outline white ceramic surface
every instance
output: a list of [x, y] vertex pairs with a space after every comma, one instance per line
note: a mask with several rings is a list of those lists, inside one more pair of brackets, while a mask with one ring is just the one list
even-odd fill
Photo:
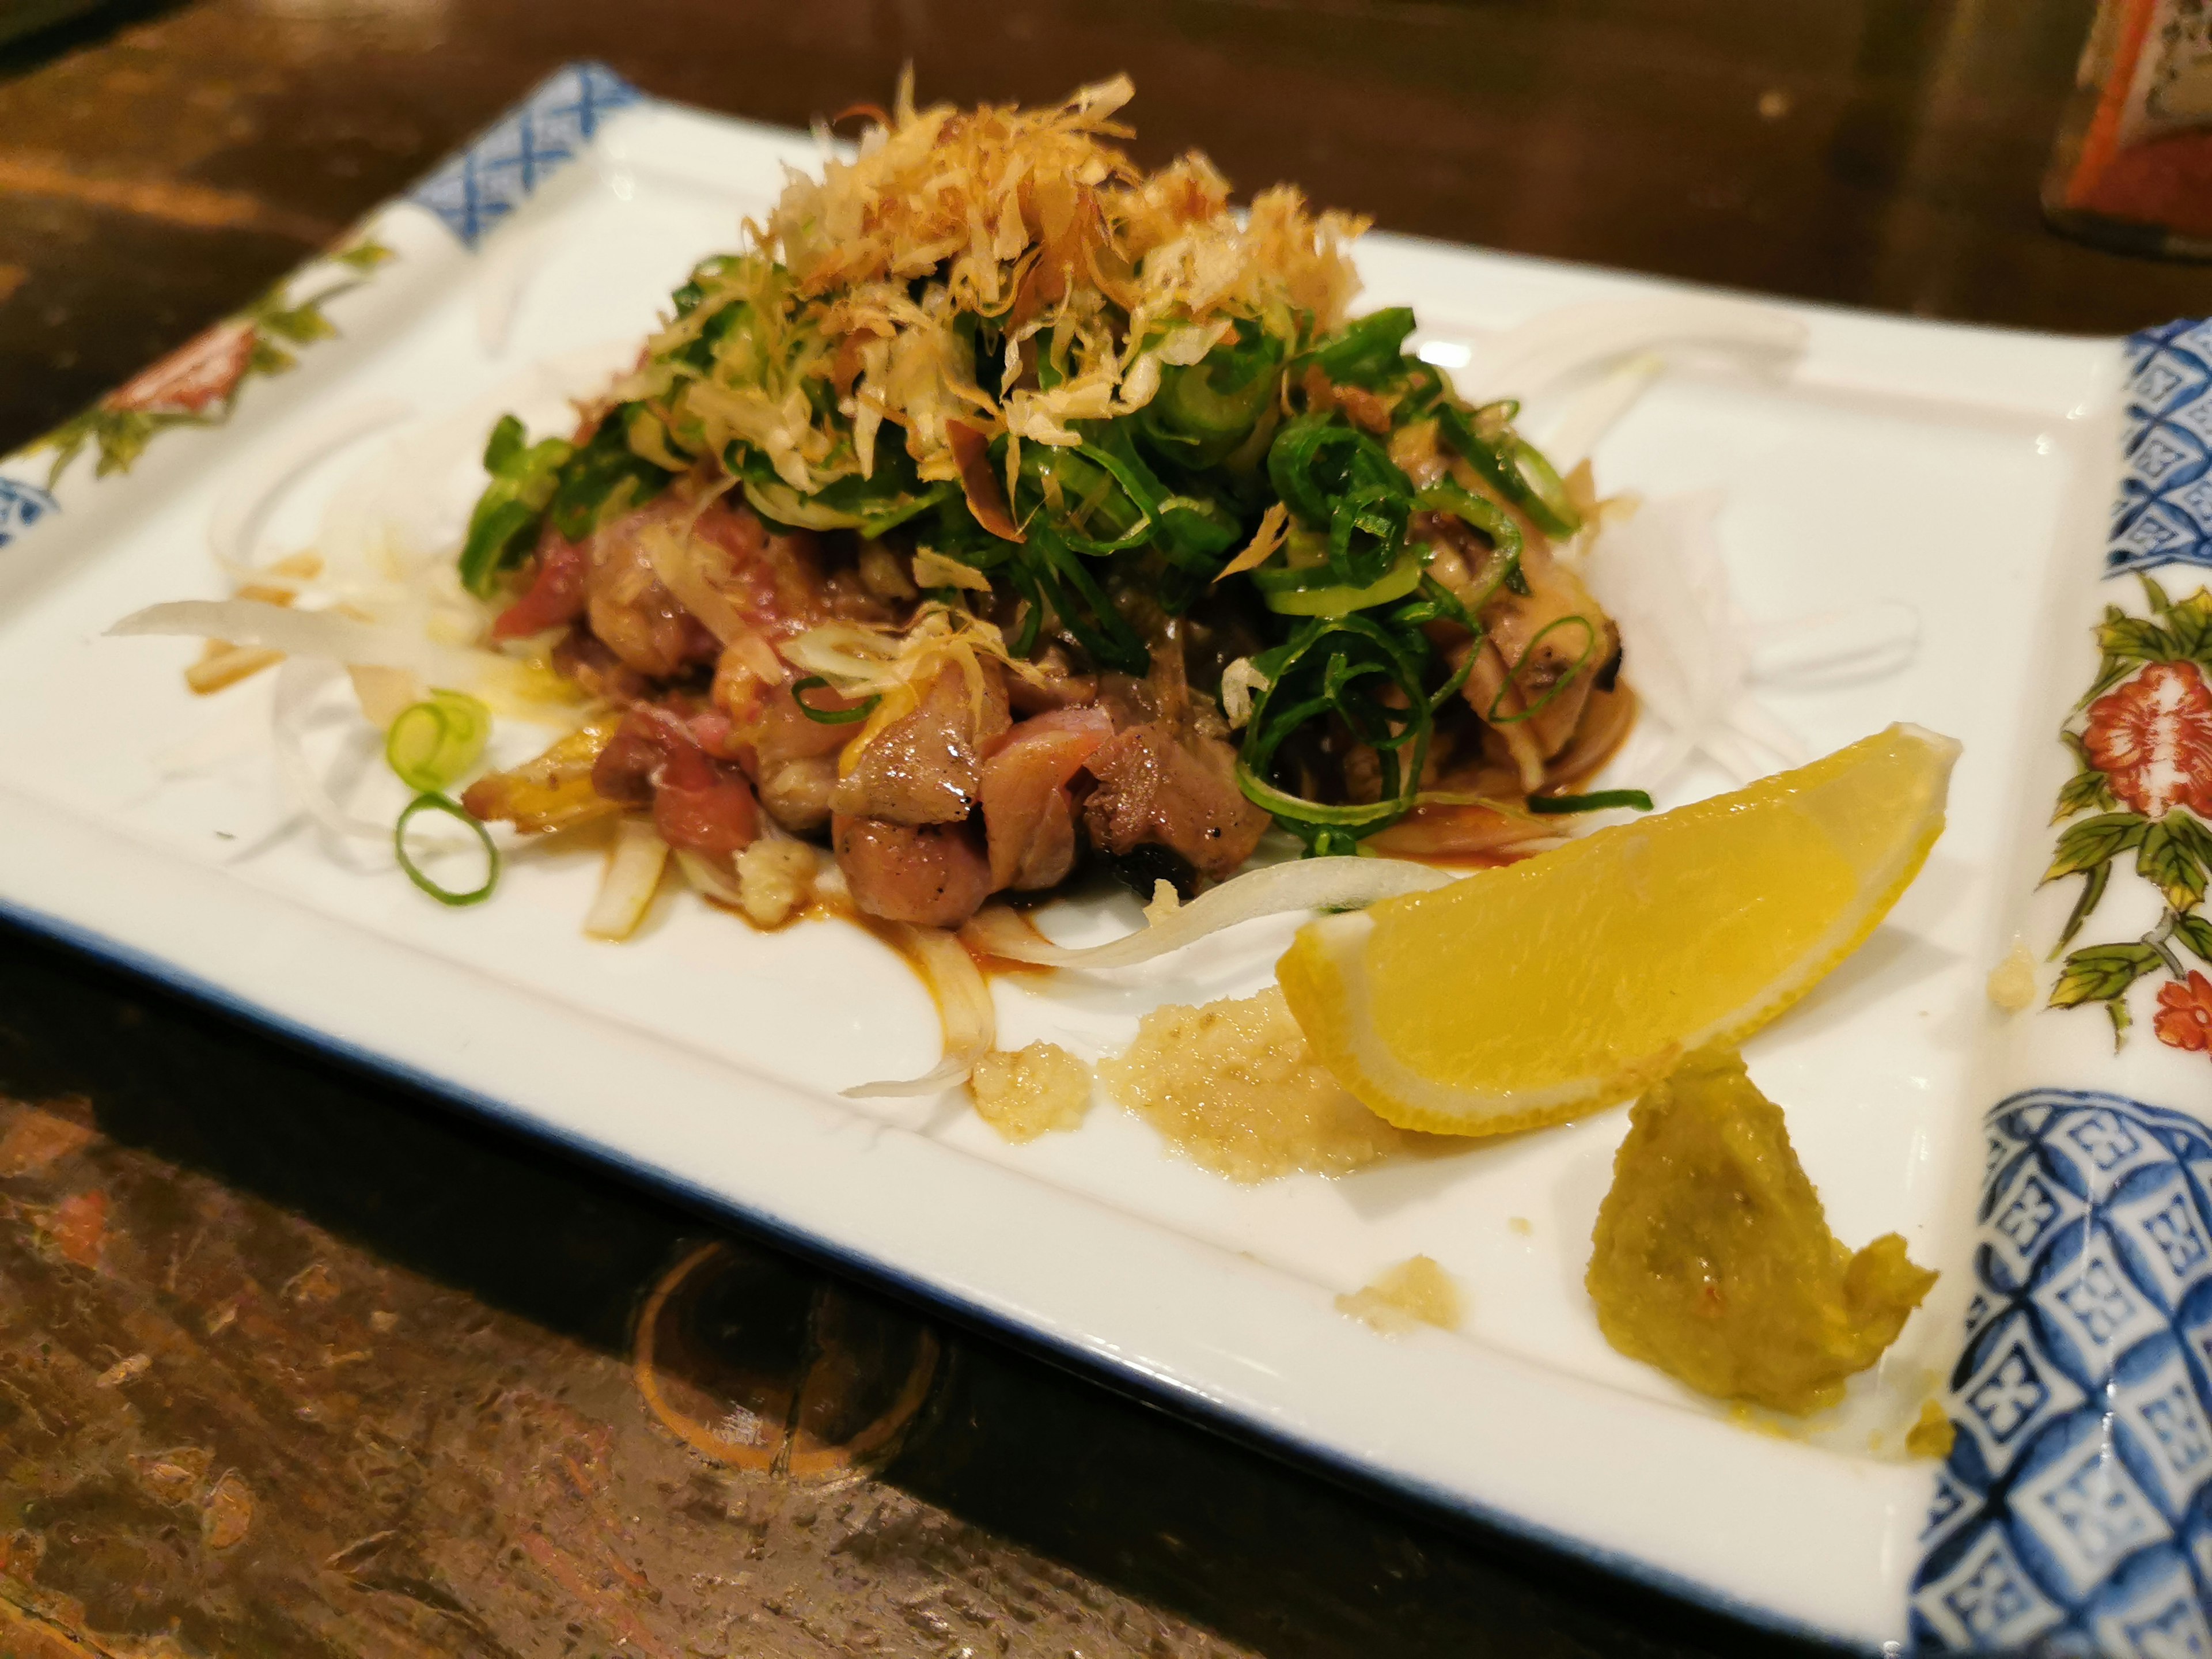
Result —
[[[162, 434], [122, 486], [79, 494], [0, 556], [0, 903], [26, 921], [793, 1237], [1199, 1410], [1433, 1502], [1548, 1538], [1750, 1616], [1872, 1644], [1899, 1638], [1931, 1474], [1898, 1453], [1902, 1431], [1955, 1352], [1983, 1107], [1998, 1094], [1984, 976], [2008, 939], [2009, 858], [2048, 789], [2050, 596], [2090, 580], [2112, 474], [2116, 345], [1937, 326], [1801, 307], [1811, 345], [1787, 380], [1670, 374], [1601, 444], [1595, 462], [1606, 490], [1724, 490], [1721, 549], [1741, 608], [1768, 620], [1898, 599], [1919, 616], [1920, 647], [1895, 672], [1763, 695], [1815, 752], [1907, 719], [1963, 739], [1949, 827], [1923, 877], [1864, 949], [1747, 1052], [1846, 1241], [1898, 1230], [1947, 1282], [1844, 1408], [1795, 1438], [1753, 1430], [1606, 1346], [1580, 1283], [1624, 1114], [1346, 1177], [1237, 1188], [1174, 1158], [1141, 1122], [1102, 1103], [1079, 1133], [1006, 1146], [957, 1099], [909, 1106], [838, 1100], [843, 1085], [925, 1070], [937, 1048], [930, 1000], [903, 966], [859, 931], [827, 922], [764, 937], [676, 893], [631, 944], [593, 944], [577, 927], [598, 872], [583, 856], [516, 856], [494, 902], [458, 913], [427, 902], [373, 851], [335, 848], [287, 806], [265, 750], [268, 676], [208, 701], [184, 690], [188, 642], [101, 637], [110, 622], [153, 600], [226, 592], [209, 552], [211, 526], [266, 558], [310, 543], [340, 482], [434, 427], [473, 433], [532, 369], [639, 336], [689, 265], [773, 199], [782, 163], [813, 164], [808, 140], [657, 106], [616, 116], [593, 148], [468, 254], [419, 206], [395, 204], [370, 225], [400, 257], [330, 308], [343, 335], [242, 399], [227, 426]], [[1558, 305], [1659, 289], [1645, 280], [1378, 235], [1361, 245], [1365, 304], [1412, 303], [1442, 354]], [[999, 985], [1003, 1043], [1047, 1036], [1091, 1057], [1126, 1041], [1140, 1011], [1261, 984], [1291, 925], [1259, 922], [1149, 970]], [[1387, 1339], [1334, 1310], [1332, 1298], [1418, 1250], [1456, 1276], [1472, 1309], [1464, 1330]], [[1048, 931], [1103, 938], [1137, 919], [1122, 901], [1046, 912]], [[1723, 787], [1716, 773], [1689, 777], [1662, 805]]]

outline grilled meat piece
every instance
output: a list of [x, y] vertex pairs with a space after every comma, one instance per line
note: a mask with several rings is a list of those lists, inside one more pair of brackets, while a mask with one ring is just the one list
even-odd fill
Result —
[[956, 928], [974, 914], [991, 891], [990, 866], [975, 830], [967, 823], [905, 824], [841, 814], [833, 818], [834, 848], [855, 905], [862, 913], [888, 921]]
[[1244, 796], [1234, 780], [1235, 751], [1221, 738], [1188, 731], [1179, 733], [1164, 722], [1152, 722], [1124, 730], [1089, 757], [1084, 766], [1098, 781], [1083, 805], [1083, 823], [1091, 844], [1110, 858], [1121, 860], [1141, 846], [1159, 846], [1180, 855], [1194, 874], [1191, 889], [1228, 878], [1249, 859], [1271, 821], [1267, 814]]
[[1072, 872], [1077, 851], [1075, 800], [1070, 785], [1090, 757], [1113, 736], [1113, 722], [1103, 708], [1058, 709], [1013, 725], [991, 751], [981, 767], [981, 797], [994, 888], [1031, 890], [1054, 886]]
[[832, 802], [837, 813], [907, 824], [945, 823], [964, 820], [981, 799], [982, 750], [1009, 728], [1004, 669], [988, 659], [982, 663], [980, 690], [958, 665], [947, 665], [934, 677], [912, 711], [868, 738], [849, 764], [841, 761], [841, 778]]

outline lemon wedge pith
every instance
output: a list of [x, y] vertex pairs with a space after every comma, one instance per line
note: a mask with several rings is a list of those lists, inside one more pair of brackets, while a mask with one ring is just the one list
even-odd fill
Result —
[[1278, 966], [1282, 989], [1316, 1055], [1370, 1109], [1401, 1127], [1474, 1136], [1528, 1128], [1589, 1113], [1642, 1092], [1691, 1049], [1737, 1043], [1793, 1004], [1869, 935], [1917, 874], [1943, 826], [1948, 779], [1960, 745], [1917, 726], [1899, 724], [1801, 769], [1437, 889], [1307, 924]]

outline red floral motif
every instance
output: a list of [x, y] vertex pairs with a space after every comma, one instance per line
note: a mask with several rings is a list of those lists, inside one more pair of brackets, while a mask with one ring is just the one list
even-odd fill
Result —
[[234, 321], [216, 325], [130, 380], [102, 401], [109, 410], [153, 414], [198, 415], [229, 400], [247, 370], [257, 338], [252, 324]]
[[2193, 661], [2156, 663], [2091, 704], [2084, 738], [2092, 764], [2104, 775], [2114, 797], [2135, 811], [2152, 819], [2162, 818], [2175, 805], [2185, 805], [2199, 816], [2212, 818], [2212, 693]]
[[2200, 972], [2191, 969], [2185, 983], [2169, 982], [2160, 988], [2159, 1011], [2153, 1022], [2157, 1038], [2169, 1046], [2201, 1053], [2212, 1045], [2212, 983]]

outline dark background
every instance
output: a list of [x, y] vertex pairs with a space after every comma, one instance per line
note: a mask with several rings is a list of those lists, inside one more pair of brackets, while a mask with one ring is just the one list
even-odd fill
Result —
[[[857, 1288], [754, 1239], [17, 934], [0, 933], [0, 1650], [13, 1654], [957, 1655], [1770, 1655], [1802, 1650], [1479, 1529], [1404, 1513]], [[1134, 75], [1142, 159], [1200, 146], [1246, 190], [1287, 178], [1389, 228], [1848, 305], [2016, 327], [2111, 333], [2212, 307], [2206, 270], [2133, 260], [2061, 240], [2040, 224], [2036, 190], [2089, 17], [2087, 0], [1905, 0], [1756, 5], [1741, 0], [1134, 0], [1100, 4], [869, 0], [766, 6], [738, 0], [206, 0], [109, 7], [0, 48], [0, 451], [29, 439], [243, 301], [428, 168], [563, 60], [598, 58], [651, 93], [790, 125], [888, 94], [908, 61], [925, 99], [1046, 100], [1120, 69]], [[737, 1410], [799, 1424], [834, 1453], [813, 1476], [702, 1456], [671, 1431]], [[705, 1241], [722, 1243], [657, 1315], [664, 1408], [642, 1400], [635, 1364], [641, 1303]], [[841, 1453], [908, 1376], [929, 1377], [926, 1403], [876, 1451]]]

